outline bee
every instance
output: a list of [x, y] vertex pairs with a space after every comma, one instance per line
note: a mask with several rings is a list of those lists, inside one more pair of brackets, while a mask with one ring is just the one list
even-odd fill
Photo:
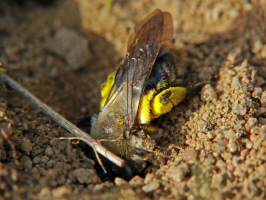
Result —
[[172, 57], [167, 52], [170, 48], [173, 37], [173, 24], [171, 14], [157, 9], [150, 14], [143, 20], [135, 26], [134, 31], [128, 41], [128, 50], [126, 56], [115, 73], [110, 74], [102, 88], [102, 99], [100, 104], [101, 110], [97, 118], [94, 119], [91, 131], [91, 136], [96, 139], [109, 150], [130, 162], [133, 161], [134, 165], [143, 166], [142, 164], [145, 159], [143, 156], [146, 152], [151, 152], [155, 146], [155, 142], [151, 138], [149, 133], [154, 131], [149, 125], [150, 121], [160, 116], [165, 113], [170, 112], [172, 108], [183, 100], [186, 94], [186, 88], [180, 87], [171, 87], [176, 79], [176, 71]]

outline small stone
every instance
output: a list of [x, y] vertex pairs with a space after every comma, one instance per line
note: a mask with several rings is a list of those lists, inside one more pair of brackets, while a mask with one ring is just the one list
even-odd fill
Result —
[[49, 157], [45, 156], [44, 155], [41, 159], [41, 163], [42, 161], [45, 165], [49, 160]]
[[261, 94], [260, 101], [261, 101], [261, 105], [262, 107], [266, 107], [266, 91], [265, 91]]
[[266, 118], [260, 117], [258, 117], [258, 120], [261, 125], [266, 125]]
[[52, 168], [55, 164], [55, 160], [49, 160], [46, 165], [47, 168]]
[[154, 179], [154, 174], [150, 173], [148, 173], [145, 178], [144, 181], [145, 184], [147, 184], [152, 181], [153, 177]]
[[119, 177], [116, 177], [114, 181], [115, 185], [119, 186], [126, 185], [129, 183], [123, 179]]
[[247, 149], [251, 149], [253, 147], [253, 143], [251, 141], [247, 139], [246, 142], [246, 147]]
[[218, 173], [220, 174], [216, 174], [216, 172], [212, 177], [212, 185], [211, 183], [212, 187], [217, 188], [221, 187], [221, 185], [224, 179], [222, 175], [223, 174]]
[[35, 164], [39, 164], [37, 163], [41, 162], [41, 158], [38, 156], [37, 156], [33, 158], [33, 163]]
[[32, 152], [33, 147], [31, 142], [30, 139], [29, 139], [25, 137], [24, 137], [21, 142], [21, 150], [25, 152], [27, 155], [30, 155], [31, 150]]
[[32, 174], [34, 178], [39, 179], [40, 177], [40, 173], [37, 167], [33, 167], [31, 170], [31, 174]]
[[249, 132], [251, 128], [255, 126], [258, 122], [258, 119], [254, 118], [249, 118], [245, 125], [245, 128], [247, 132]]
[[231, 153], [233, 153], [237, 151], [237, 145], [235, 143], [231, 142], [229, 142], [227, 146], [227, 147]]
[[[0, 140], [1, 138], [3, 139], [7, 139], [11, 136], [13, 132], [12, 123], [0, 123]], [[3, 116], [3, 113], [0, 109], [0, 119], [2, 114]]]
[[135, 176], [129, 181], [129, 185], [133, 186], [131, 187], [136, 187], [144, 184], [144, 181], [142, 177], [141, 179], [141, 177], [137, 175]]
[[205, 147], [206, 152], [207, 151], [210, 151], [212, 147], [212, 142], [210, 141], [206, 141], [204, 145]]
[[255, 127], [252, 127], [250, 131], [251, 135], [258, 135], [260, 131], [260, 128], [257, 126], [253, 126]]
[[256, 82], [258, 86], [261, 86], [265, 84], [266, 82], [266, 81], [263, 77], [259, 76], [256, 77]]
[[136, 197], [138, 197], [135, 191], [131, 188], [126, 188], [128, 189], [120, 189], [121, 195], [124, 197], [122, 198], [118, 198], [121, 199], [130, 199], [134, 200], [135, 199], [139, 199]]
[[27, 156], [22, 156], [21, 160], [20, 161], [23, 165], [25, 169], [25, 171], [30, 171], [32, 167], [32, 163], [31, 159]]
[[221, 160], [217, 160], [216, 165], [214, 165], [222, 171], [225, 171], [226, 167], [226, 164]]
[[265, 59], [266, 57], [266, 44], [264, 44], [261, 50], [260, 55], [261, 57]]
[[225, 138], [230, 139], [234, 138], [235, 136], [235, 131], [234, 131], [231, 129], [227, 131], [224, 131], [224, 134]]
[[35, 146], [32, 150], [32, 156], [38, 156], [42, 151], [40, 147], [41, 146]]
[[206, 84], [205, 87], [204, 85], [201, 91], [201, 100], [207, 102], [205, 101], [210, 101], [218, 97], [217, 96], [217, 95], [213, 88], [210, 84]]
[[142, 189], [145, 193], [148, 193], [153, 191], [159, 188], [160, 186], [159, 182], [158, 181], [154, 181], [148, 184], [143, 186]]
[[196, 151], [193, 149], [190, 149], [186, 150], [182, 156], [183, 160], [187, 161], [188, 162], [194, 162], [196, 160], [197, 156], [197, 151]]
[[176, 182], [181, 182], [183, 179], [185, 175], [189, 170], [188, 165], [187, 163], [182, 163], [184, 164], [180, 164], [176, 166], [170, 166], [170, 167], [167, 171], [165, 175], [167, 178], [171, 179]]
[[64, 195], [68, 195], [71, 194], [72, 190], [68, 187], [64, 185], [62, 186], [58, 186], [60, 187], [55, 188], [52, 190], [52, 194], [53, 198], [60, 198], [64, 196]]
[[54, 154], [53, 149], [49, 146], [48, 146], [45, 151], [45, 155], [49, 157], [50, 157]]
[[216, 161], [212, 154], [208, 154], [205, 159], [205, 163], [206, 162], [210, 164], [214, 164]]
[[240, 104], [242, 103], [236, 103], [234, 107], [233, 106], [233, 110], [235, 114], [243, 116], [244, 115], [247, 113], [247, 108], [245, 104], [244, 103]]
[[11, 170], [10, 168], [10, 177], [12, 181], [16, 182], [18, 179], [18, 171], [17, 170], [12, 168]]
[[258, 108], [257, 109], [257, 110], [254, 115], [256, 117], [258, 117], [263, 114], [266, 113], [266, 107], [260, 107]]
[[98, 192], [104, 189], [104, 183], [100, 183], [102, 184], [96, 184], [93, 189], [94, 192]]
[[192, 111], [188, 109], [185, 114], [186, 117], [190, 117], [192, 115]]
[[93, 169], [88, 169], [81, 168], [74, 170], [72, 173], [72, 174], [78, 181], [78, 182], [82, 184], [87, 183], [85, 184], [98, 183], [99, 181], [99, 179], [97, 175], [95, 170]]
[[51, 199], [52, 197], [52, 192], [50, 188], [46, 186], [45, 187], [44, 186], [38, 194], [37, 193], [38, 199]]
[[78, 68], [87, 64], [91, 56], [91, 55], [88, 48], [88, 43], [87, 39], [82, 36], [75, 31], [71, 29], [65, 27], [61, 27], [63, 28], [58, 29], [53, 38], [49, 41], [45, 45], [48, 50], [57, 54], [65, 59], [68, 64], [70, 68], [74, 68], [74, 69]]
[[255, 87], [252, 93], [252, 97], [258, 99], [260, 99], [261, 95], [263, 91], [262, 88], [259, 87]]

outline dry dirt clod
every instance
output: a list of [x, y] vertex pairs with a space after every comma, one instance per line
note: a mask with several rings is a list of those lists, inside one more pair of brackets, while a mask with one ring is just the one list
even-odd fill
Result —
[[54, 36], [51, 40], [47, 41], [46, 45], [45, 45], [48, 50], [57, 54], [65, 59], [70, 69], [72, 68], [76, 69], [87, 64], [91, 56], [91, 53], [89, 52], [87, 39], [82, 36], [72, 29], [64, 27], [63, 27], [59, 29], [58, 29]]

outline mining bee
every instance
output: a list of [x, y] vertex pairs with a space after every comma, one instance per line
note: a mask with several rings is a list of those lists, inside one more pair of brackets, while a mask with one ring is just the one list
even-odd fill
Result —
[[134, 31], [128, 41], [128, 50], [126, 56], [115, 73], [111, 73], [102, 87], [102, 99], [100, 104], [101, 110], [97, 118], [94, 119], [91, 131], [91, 136], [96, 139], [104, 146], [114, 153], [122, 157], [132, 164], [138, 170], [142, 168], [145, 160], [144, 156], [146, 152], [151, 152], [155, 146], [155, 142], [151, 139], [150, 134], [155, 130], [149, 126], [150, 121], [168, 112], [183, 100], [186, 94], [186, 88], [182, 87], [171, 87], [176, 79], [176, 71], [172, 57], [167, 52], [171, 45], [173, 37], [173, 24], [171, 14], [157, 9], [145, 18], [145, 19], [135, 26]]

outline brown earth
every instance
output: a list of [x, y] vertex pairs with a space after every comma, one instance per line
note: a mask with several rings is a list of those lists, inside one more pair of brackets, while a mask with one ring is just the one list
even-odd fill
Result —
[[[26, 1], [20, 6], [14, 1], [2, 0], [0, 4], [0, 62], [8, 74], [53, 108], [72, 122], [77, 123], [82, 116], [90, 116], [99, 111], [100, 87], [109, 73], [115, 70], [125, 53], [127, 39], [135, 24], [156, 8], [170, 12], [173, 17], [175, 38], [171, 52], [176, 62], [178, 74], [178, 82], [184, 86], [210, 80], [210, 84], [190, 95], [170, 113], [163, 116], [158, 122], [160, 136], [159, 145], [169, 153], [164, 159], [160, 156], [153, 163], [142, 177], [136, 175], [129, 182], [117, 177], [114, 181], [99, 178], [95, 168], [95, 162], [86, 156], [84, 145], [73, 144], [69, 141], [56, 139], [59, 137], [71, 135], [15, 92], [8, 89], [4, 84], [0, 83], [0, 109], [5, 111], [5, 116], [14, 121], [13, 133], [9, 140], [0, 140], [0, 199], [184, 199], [266, 199], [266, 193], [266, 72], [266, 40], [265, 1], [243, 1], [231, 0], [223, 1], [175, 0], [115, 1], [109, 5], [113, 1], [56, 0], [50, 6], [43, 6], [34, 1]], [[61, 29], [67, 44], [69, 36], [74, 34], [76, 39], [74, 43], [69, 42], [71, 48], [55, 50], [60, 44], [53, 42]], [[182, 62], [178, 55], [182, 54]]]

